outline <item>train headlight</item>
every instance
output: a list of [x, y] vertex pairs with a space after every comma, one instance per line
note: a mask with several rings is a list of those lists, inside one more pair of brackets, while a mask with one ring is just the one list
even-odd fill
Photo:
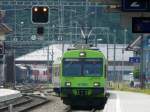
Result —
[[65, 85], [67, 86], [71, 86], [71, 82], [66, 82]]
[[99, 82], [94, 82], [94, 86], [96, 87], [101, 85], [100, 84]]
[[86, 53], [84, 52], [80, 52], [80, 57], [85, 57], [86, 55]]

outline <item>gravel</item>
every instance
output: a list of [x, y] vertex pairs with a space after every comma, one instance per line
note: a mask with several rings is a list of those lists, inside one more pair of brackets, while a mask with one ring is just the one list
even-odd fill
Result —
[[30, 112], [65, 112], [65, 109], [69, 106], [64, 105], [60, 98], [58, 97], [52, 96], [48, 96], [48, 98], [50, 101], [44, 105], [41, 106], [33, 109], [34, 110], [27, 111]]

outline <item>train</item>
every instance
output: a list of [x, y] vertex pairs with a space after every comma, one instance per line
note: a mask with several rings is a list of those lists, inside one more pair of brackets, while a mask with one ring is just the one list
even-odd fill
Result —
[[102, 106], [104, 103], [106, 99], [106, 87], [107, 65], [107, 61], [104, 55], [101, 51], [97, 49], [87, 48], [83, 48], [79, 49], [69, 49], [63, 54], [60, 67], [60, 96], [63, 101], [64, 104], [72, 106], [84, 106], [95, 107]]

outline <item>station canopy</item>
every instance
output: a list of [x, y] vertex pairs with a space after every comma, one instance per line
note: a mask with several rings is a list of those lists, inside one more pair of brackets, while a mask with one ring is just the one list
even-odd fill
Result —
[[[48, 56], [48, 47], [45, 47], [35, 51], [22, 56], [15, 59], [17, 61], [48, 61], [46, 60], [52, 61], [52, 55], [53, 53], [53, 58], [54, 64], [56, 64], [60, 63], [61, 58], [62, 54], [62, 45], [60, 44], [53, 44], [55, 45], [50, 45], [49, 48], [49, 59]], [[116, 61], [123, 61], [121, 60], [128, 61], [129, 59], [129, 57], [133, 57], [133, 51], [125, 51], [126, 46], [125, 46], [121, 44], [116, 44]], [[108, 47], [108, 55], [109, 61], [113, 61], [114, 59], [114, 46], [113, 44], [109, 44]], [[104, 53], [105, 57], [107, 57], [107, 44], [98, 44], [97, 46], [100, 50], [101, 51]], [[70, 47], [72, 46], [68, 44], [65, 44], [64, 47], [64, 51], [65, 51]]]

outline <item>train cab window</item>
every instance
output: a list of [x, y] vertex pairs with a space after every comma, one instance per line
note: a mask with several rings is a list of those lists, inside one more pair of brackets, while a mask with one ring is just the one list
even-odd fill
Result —
[[102, 71], [103, 67], [102, 63], [99, 61], [85, 61], [83, 65], [83, 72], [84, 76], [98, 76], [102, 75]]
[[80, 76], [81, 74], [81, 62], [77, 60], [64, 60], [63, 63], [63, 75], [66, 76]]
[[63, 76], [102, 76], [103, 72], [103, 64], [102, 60], [98, 59], [87, 59], [83, 58], [85, 59], [64, 59], [63, 62], [62, 68], [63, 66], [62, 72]]

